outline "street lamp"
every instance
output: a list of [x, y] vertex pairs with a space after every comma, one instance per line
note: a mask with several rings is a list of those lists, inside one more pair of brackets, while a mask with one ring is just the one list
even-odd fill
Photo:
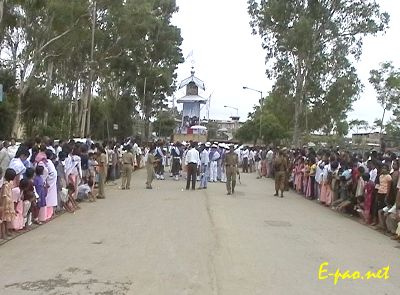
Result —
[[234, 116], [229, 117], [234, 121], [234, 129], [235, 133], [236, 133], [238, 129], [238, 125], [240, 117], [239, 118], [238, 108], [236, 107], [229, 106], [225, 105], [224, 108], [230, 108], [236, 110], [236, 117]]
[[239, 117], [238, 110], [238, 108], [230, 106], [225, 105], [224, 108], [230, 108], [236, 110], [237, 114], [237, 117]]
[[263, 100], [263, 94], [261, 90], [254, 89], [249, 87], [243, 86], [244, 91], [245, 90], [249, 90], [254, 91], [260, 93], [260, 98], [261, 96], [260, 103], [260, 112], [259, 129], [259, 135], [260, 141], [262, 137], [261, 136], [262, 132], [261, 131], [262, 121], [262, 117], [261, 114], [262, 116]]

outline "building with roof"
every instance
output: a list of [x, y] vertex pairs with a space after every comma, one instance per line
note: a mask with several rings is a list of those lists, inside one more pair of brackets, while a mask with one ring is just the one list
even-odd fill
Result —
[[199, 90], [205, 91], [205, 86], [204, 82], [195, 76], [195, 72], [192, 67], [191, 76], [183, 80], [179, 86], [179, 90], [186, 86], [186, 94], [182, 97], [177, 100], [177, 103], [183, 104], [182, 115], [182, 121], [180, 125], [177, 129], [177, 134], [207, 134], [206, 128], [200, 125], [200, 115], [201, 105], [207, 103], [207, 99], [203, 97], [199, 94]]

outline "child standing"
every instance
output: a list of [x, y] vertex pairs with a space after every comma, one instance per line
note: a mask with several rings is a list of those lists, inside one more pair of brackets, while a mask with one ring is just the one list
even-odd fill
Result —
[[93, 193], [94, 186], [96, 179], [96, 171], [98, 164], [98, 163], [96, 160], [95, 154], [93, 153], [89, 153], [89, 180], [92, 180], [93, 184], [93, 185], [91, 188]]
[[35, 170], [36, 174], [34, 178], [34, 185], [36, 192], [37, 193], [39, 197], [37, 205], [39, 209], [38, 222], [40, 224], [46, 221], [47, 215], [46, 199], [47, 193], [47, 189], [45, 183], [43, 179], [44, 168], [43, 166], [37, 165]]
[[[35, 191], [34, 184], [35, 169], [31, 167], [28, 167], [26, 171], [24, 177], [24, 178], [28, 180], [29, 185], [26, 193], [24, 197], [24, 208], [29, 206], [29, 208], [27, 214], [27, 226], [29, 226], [32, 224], [32, 220], [37, 220], [39, 211], [39, 209], [37, 206], [37, 195]], [[30, 204], [29, 204], [25, 201], [30, 201]]]
[[12, 188], [13, 182], [17, 175], [14, 169], [8, 168], [5, 172], [3, 184], [1, 189], [0, 202], [0, 228], [1, 226], [0, 235], [0, 239], [6, 239], [11, 236], [8, 229], [12, 221], [14, 220], [15, 216], [14, 204], [12, 198]]

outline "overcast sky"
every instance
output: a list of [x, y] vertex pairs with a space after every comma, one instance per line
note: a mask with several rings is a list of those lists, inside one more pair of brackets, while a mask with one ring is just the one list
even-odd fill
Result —
[[[247, 0], [176, 0], [180, 11], [174, 16], [173, 23], [181, 28], [182, 36], [184, 40], [182, 46], [183, 54], [186, 58], [192, 50], [196, 76], [204, 81], [206, 86], [206, 92], [201, 94], [205, 97], [211, 97], [210, 119], [227, 119], [236, 113], [235, 109], [223, 108], [227, 105], [238, 108], [241, 121], [246, 119], [247, 115], [258, 102], [260, 94], [256, 92], [241, 89], [244, 85], [267, 93], [274, 84], [265, 76], [265, 53], [261, 47], [261, 40], [259, 36], [252, 35], [247, 10]], [[400, 37], [400, 0], [378, 0], [383, 10], [389, 12], [391, 17], [390, 27], [386, 34], [376, 37], [365, 38], [362, 60], [357, 64], [360, 79], [365, 87], [360, 99], [353, 105], [354, 111], [348, 114], [350, 119], [362, 119], [372, 122], [382, 115], [382, 109], [376, 101], [376, 95], [368, 80], [370, 70], [379, 67], [380, 62], [393, 61], [396, 67], [400, 67]], [[180, 81], [190, 75], [192, 61], [188, 60], [178, 68], [178, 80]], [[177, 98], [183, 96], [185, 92], [177, 92]], [[204, 106], [201, 117], [207, 116]]]

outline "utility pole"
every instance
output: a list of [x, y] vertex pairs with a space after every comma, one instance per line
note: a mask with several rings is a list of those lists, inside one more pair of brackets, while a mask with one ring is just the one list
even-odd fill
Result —
[[261, 141], [262, 137], [262, 112], [264, 99], [263, 96], [263, 92], [260, 90], [254, 89], [249, 87], [243, 86], [244, 91], [245, 90], [249, 90], [260, 93], [260, 111], [259, 128], [259, 138]]

